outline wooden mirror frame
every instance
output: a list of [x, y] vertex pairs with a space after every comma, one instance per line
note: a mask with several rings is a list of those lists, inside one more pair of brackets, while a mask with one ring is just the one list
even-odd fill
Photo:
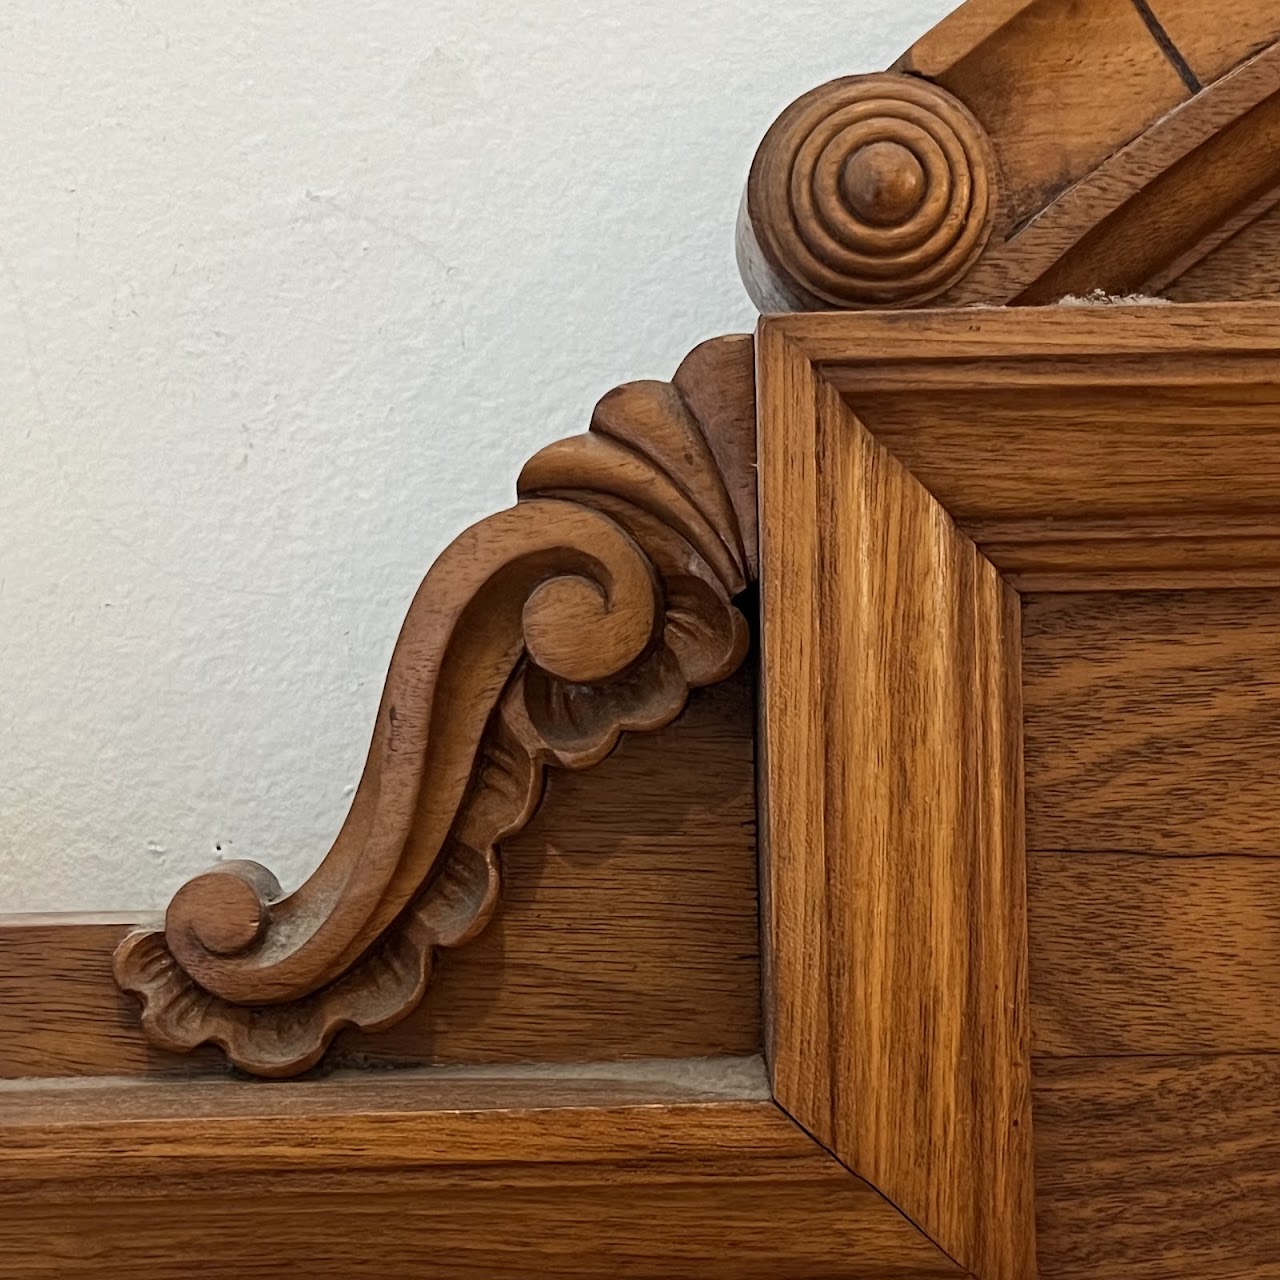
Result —
[[[762, 308], [833, 312], [764, 319], [759, 334], [704, 343], [667, 383], [628, 384], [600, 402], [589, 433], [543, 450], [522, 472], [517, 505], [463, 534], [429, 572], [396, 647], [363, 780], [341, 835], [315, 875], [287, 898], [261, 866], [226, 863], [178, 891], [162, 927], [18, 918], [0, 927], [6, 1005], [1, 1009], [0, 1222], [0, 1275], [185, 1275], [192, 1249], [214, 1247], [220, 1268], [265, 1275], [308, 1258], [310, 1275], [545, 1275], [593, 1275], [1030, 1277], [1036, 1260], [1017, 592], [1280, 585], [1275, 504], [1280, 450], [1231, 417], [1280, 353], [1280, 307], [1191, 304], [1280, 294], [1280, 277], [1260, 271], [1280, 197], [1280, 19], [1251, 4], [1224, 30], [1185, 2], [970, 0], [885, 74], [833, 82], [789, 107], [762, 142], [738, 229], [743, 274]], [[722, 681], [747, 657], [756, 577], [762, 602], [763, 1056], [432, 1069], [384, 1077], [357, 1070], [268, 1087], [233, 1078], [144, 1080], [176, 1053], [216, 1071], [210, 1043], [245, 1072], [282, 1077], [313, 1068], [339, 1030], [363, 1029], [364, 1061], [378, 1063], [377, 1033], [412, 1013], [439, 949], [462, 945], [486, 925], [500, 896], [498, 849], [536, 813], [545, 770], [593, 768], [625, 733], [656, 732], [679, 715], [689, 690]], [[1064, 409], [1095, 394], [1145, 395], [1160, 390], [1141, 439]], [[1183, 305], [995, 310], [1097, 292], [1156, 294]]]

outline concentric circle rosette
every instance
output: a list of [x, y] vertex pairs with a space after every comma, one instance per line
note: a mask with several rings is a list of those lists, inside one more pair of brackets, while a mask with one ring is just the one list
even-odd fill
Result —
[[752, 231], [768, 265], [787, 295], [825, 307], [904, 306], [921, 303], [943, 292], [966, 272], [990, 237], [995, 215], [994, 155], [983, 128], [963, 104], [934, 84], [909, 76], [889, 73], [833, 80], [795, 101], [772, 126], [757, 153], [748, 187], [747, 212]]

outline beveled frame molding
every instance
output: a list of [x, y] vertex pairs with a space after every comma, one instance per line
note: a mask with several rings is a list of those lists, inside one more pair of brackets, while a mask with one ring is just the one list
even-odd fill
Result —
[[84, 1086], [1, 1088], [0, 1275], [184, 1277], [198, 1255], [215, 1275], [305, 1272], [338, 1280], [409, 1276], [429, 1280], [500, 1276], [513, 1280], [620, 1275], [716, 1280], [963, 1278], [965, 1274], [869, 1185], [833, 1161], [770, 1100], [761, 1063], [757, 1060], [596, 1064], [584, 1069], [546, 1068], [442, 1071], [261, 1086], [223, 1080], [104, 1089]]
[[1279, 405], [1280, 304], [826, 314], [764, 319], [758, 338], [766, 831], [763, 852], [769, 952], [769, 1056], [775, 1099], [812, 1135], [898, 1207], [969, 1274], [984, 1278], [1034, 1275], [1035, 1245], [1023, 812], [1019, 592], [1138, 590], [1280, 585], [1279, 456], [1273, 442]]

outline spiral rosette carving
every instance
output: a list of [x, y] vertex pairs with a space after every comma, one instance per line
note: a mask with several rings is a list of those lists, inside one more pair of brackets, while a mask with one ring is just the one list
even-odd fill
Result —
[[214, 1041], [241, 1068], [261, 1075], [290, 1076], [315, 1063], [341, 1028], [381, 1029], [409, 1013], [426, 990], [436, 949], [461, 945], [485, 927], [499, 895], [499, 843], [524, 826], [538, 806], [546, 767], [585, 768], [604, 758], [623, 732], [658, 729], [679, 714], [690, 689], [726, 678], [747, 649], [748, 626], [733, 602], [754, 576], [752, 343], [744, 337], [705, 344], [687, 357], [672, 383], [642, 382], [620, 387], [600, 401], [589, 433], [549, 446], [528, 463], [518, 482], [520, 502], [462, 533], [432, 567], [414, 599], [395, 647], [363, 776], [339, 836], [311, 878], [286, 896], [269, 870], [255, 862], [226, 862], [178, 889], [161, 930], [137, 931], [122, 942], [115, 956], [116, 981], [141, 999], [143, 1028], [153, 1042], [176, 1052]]
[[889, 73], [837, 79], [796, 100], [775, 122], [757, 152], [748, 184], [740, 255], [747, 285], [763, 309], [913, 305], [937, 296], [962, 277], [986, 245], [995, 219], [994, 155], [982, 126], [961, 102], [937, 86], [911, 76]]

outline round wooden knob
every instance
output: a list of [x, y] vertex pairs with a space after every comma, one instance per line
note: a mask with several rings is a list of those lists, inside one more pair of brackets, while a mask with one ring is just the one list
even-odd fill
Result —
[[982, 126], [960, 101], [934, 84], [913, 76], [889, 73], [834, 80], [797, 100], [772, 126], [755, 155], [747, 190], [738, 255], [748, 289], [762, 310], [914, 306], [942, 294], [968, 271], [988, 241], [996, 215], [994, 154]]
[[891, 140], [871, 143], [853, 152], [845, 162], [841, 176], [841, 188], [846, 202], [852, 211], [869, 223], [887, 226], [905, 223], [918, 208], [927, 191], [928, 183], [924, 168], [917, 156], [907, 147]]

